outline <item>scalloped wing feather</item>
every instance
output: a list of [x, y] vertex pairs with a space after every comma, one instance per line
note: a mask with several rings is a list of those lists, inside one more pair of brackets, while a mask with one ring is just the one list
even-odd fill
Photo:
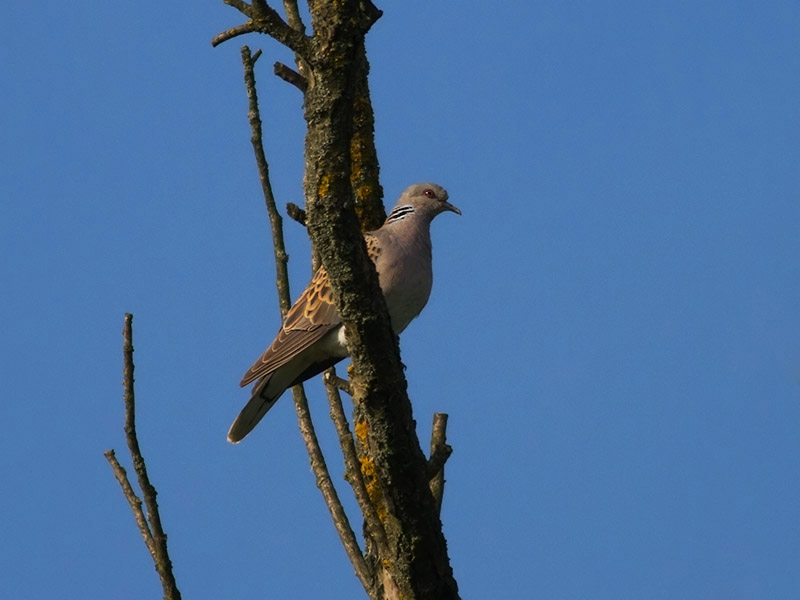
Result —
[[307, 288], [289, 311], [282, 327], [273, 343], [245, 374], [239, 385], [244, 386], [273, 372], [294, 358], [308, 348], [341, 323], [333, 299], [327, 272], [321, 267], [315, 274]]

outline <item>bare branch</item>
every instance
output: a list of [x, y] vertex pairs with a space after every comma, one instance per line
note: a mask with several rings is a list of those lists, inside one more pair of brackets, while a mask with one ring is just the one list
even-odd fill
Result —
[[304, 226], [306, 226], [306, 211], [302, 209], [297, 205], [293, 203], [287, 203], [286, 207], [289, 217]]
[[257, 29], [252, 21], [248, 21], [247, 23], [234, 27], [223, 32], [214, 37], [211, 43], [213, 47], [215, 47], [224, 42], [244, 34], [255, 32]]
[[288, 282], [288, 257], [285, 248], [282, 225], [282, 218], [277, 210], [269, 175], [269, 169], [263, 145], [262, 124], [260, 117], [253, 65], [258, 56], [252, 57], [249, 46], [244, 45], [241, 50], [245, 82], [249, 104], [248, 116], [252, 134], [251, 139], [271, 227], [274, 250], [279, 301], [282, 317], [286, 314], [291, 306]]
[[306, 92], [308, 85], [307, 80], [295, 70], [280, 62], [274, 62], [274, 72], [278, 77], [291, 84], [304, 93]]
[[300, 16], [298, 6], [297, 0], [283, 0], [284, 7], [287, 17], [288, 24], [294, 29], [303, 33], [305, 33], [305, 27]]
[[366, 486], [357, 455], [353, 438], [338, 389], [338, 382], [346, 382], [349, 388], [349, 383], [337, 376], [334, 368], [330, 368], [324, 373], [324, 378], [331, 411], [331, 417], [336, 427], [346, 466], [346, 478], [352, 487], [357, 501], [364, 517], [368, 532], [377, 543], [382, 555], [385, 555], [388, 545], [385, 531], [370, 497]]
[[373, 587], [372, 580], [372, 574], [364, 558], [332, 481], [313, 426], [306, 396], [302, 386], [293, 386], [292, 391], [299, 423], [300, 430], [308, 452], [311, 466], [316, 478], [316, 483], [321, 492], [328, 508], [337, 531], [358, 578], [369, 595]]
[[147, 511], [147, 520], [150, 524], [144, 522], [144, 515], [139, 498], [135, 494], [124, 470], [117, 461], [113, 450], [106, 452], [106, 457], [130, 504], [138, 525], [150, 552], [161, 581], [165, 599], [170, 600], [180, 600], [180, 595], [175, 580], [167, 548], [167, 537], [163, 530], [156, 498], [157, 493], [150, 481], [136, 435], [135, 420], [134, 372], [132, 334], [132, 314], [125, 314], [123, 333], [123, 394], [125, 406], [125, 431], [127, 443]]
[[114, 474], [122, 489], [125, 496], [128, 501], [138, 527], [154, 562], [157, 560], [155, 548], [152, 535], [143, 510], [141, 500], [134, 491], [127, 476], [125, 469], [121, 466], [116, 457], [115, 451], [112, 449], [105, 452], [104, 455], [110, 464]]
[[444, 465], [446, 461], [452, 453], [452, 447], [446, 444], [446, 430], [448, 415], [444, 413], [435, 413], [433, 419], [433, 425], [431, 437], [431, 443], [430, 458], [428, 462], [428, 474], [430, 478], [430, 488], [435, 500], [438, 512], [440, 513], [442, 504], [445, 480], [444, 477]]
[[245, 2], [241, 0], [223, 0], [224, 4], [228, 5], [238, 10], [246, 16], [252, 18], [254, 15], [253, 7]]

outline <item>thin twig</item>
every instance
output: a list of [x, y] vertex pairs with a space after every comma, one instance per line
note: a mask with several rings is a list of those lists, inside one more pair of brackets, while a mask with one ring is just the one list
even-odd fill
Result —
[[300, 73], [280, 62], [274, 62], [274, 73], [280, 78], [294, 86], [302, 92], [305, 93], [308, 87], [308, 81]]
[[291, 202], [286, 204], [287, 213], [292, 219], [304, 226], [306, 226], [306, 211], [301, 208], [296, 204]]
[[153, 538], [142, 507], [142, 502], [133, 489], [127, 476], [125, 469], [121, 466], [116, 457], [114, 449], [112, 449], [105, 452], [104, 455], [110, 464], [113, 472], [123, 491], [124, 496], [128, 501], [138, 527], [154, 562], [157, 560], [156, 551], [153, 541]]
[[317, 438], [303, 387], [299, 385], [293, 387], [292, 391], [299, 423], [300, 430], [308, 452], [311, 466], [316, 478], [316, 485], [321, 491], [335, 526], [349, 558], [354, 567], [354, 571], [369, 595], [372, 589], [372, 576], [355, 536], [332, 481]]
[[428, 473], [431, 478], [429, 485], [437, 507], [437, 512], [441, 512], [445, 481], [444, 476], [444, 464], [452, 452], [452, 448], [446, 444], [446, 430], [448, 415], [444, 413], [434, 413], [431, 440], [431, 448], [430, 459], [428, 463]]
[[324, 379], [326, 383], [326, 389], [331, 410], [331, 416], [337, 430], [346, 466], [346, 478], [353, 489], [355, 497], [364, 516], [366, 525], [369, 532], [378, 545], [381, 555], [388, 555], [388, 543], [385, 530], [379, 518], [375, 507], [370, 498], [361, 470], [355, 447], [354, 439], [346, 417], [336, 381], [345, 381], [337, 376], [334, 368], [330, 368], [325, 372]]
[[277, 210], [269, 175], [269, 169], [264, 150], [262, 130], [253, 64], [257, 58], [252, 56], [249, 47], [245, 45], [241, 50], [245, 82], [249, 105], [248, 115], [252, 133], [251, 140], [259, 173], [263, 193], [271, 227], [276, 267], [276, 279], [281, 313], [284, 317], [291, 306], [288, 284], [288, 257], [285, 248], [282, 225], [282, 218]]
[[105, 454], [130, 504], [138, 525], [152, 556], [161, 581], [165, 599], [170, 600], [180, 600], [180, 593], [177, 587], [167, 548], [167, 537], [163, 530], [156, 498], [157, 492], [149, 479], [144, 459], [139, 446], [135, 424], [134, 368], [133, 357], [132, 327], [132, 314], [125, 314], [123, 333], [123, 395], [125, 406], [125, 428], [126, 440], [144, 500], [149, 524], [141, 522], [144, 516], [141, 506], [141, 502], [134, 492], [123, 469], [116, 460], [113, 450]]

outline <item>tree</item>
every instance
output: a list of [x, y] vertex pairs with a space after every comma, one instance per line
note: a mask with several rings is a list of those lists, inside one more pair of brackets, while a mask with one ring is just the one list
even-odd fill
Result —
[[[379, 226], [385, 217], [373, 133], [374, 121], [368, 85], [369, 65], [365, 49], [365, 36], [382, 13], [370, 1], [346, 0], [327, 2], [308, 0], [313, 35], [306, 35], [296, 0], [284, 0], [285, 20], [263, 0], [223, 0], [249, 18], [246, 23], [219, 34], [212, 42], [214, 46], [243, 34], [265, 33], [295, 52], [297, 70], [276, 62], [275, 73], [304, 93], [304, 115], [306, 123], [304, 192], [306, 208], [290, 207], [290, 214], [307, 225], [315, 258], [327, 269], [335, 301], [345, 326], [352, 363], [349, 382], [339, 379], [331, 368], [324, 377], [346, 465], [347, 476], [364, 517], [365, 549], [361, 549], [340, 503], [319, 447], [302, 385], [292, 388], [300, 426], [317, 480], [346, 551], [367, 594], [374, 599], [459, 598], [439, 517], [443, 485], [443, 466], [451, 450], [445, 443], [446, 415], [435, 415], [430, 461], [425, 458], [417, 436], [399, 350], [373, 264], [368, 258], [362, 232]], [[130, 381], [126, 375], [126, 433], [147, 508], [147, 519], [112, 450], [107, 454], [133, 510], [163, 582], [166, 598], [180, 598], [172, 575], [154, 496], [134, 434], [131, 319], [126, 319], [126, 373], [130, 359]], [[272, 192], [263, 146], [253, 66], [260, 55], [245, 46], [242, 51], [255, 153], [272, 227], [281, 310], [284, 314], [291, 306], [281, 220]], [[339, 388], [353, 396], [353, 436], [342, 405]]]

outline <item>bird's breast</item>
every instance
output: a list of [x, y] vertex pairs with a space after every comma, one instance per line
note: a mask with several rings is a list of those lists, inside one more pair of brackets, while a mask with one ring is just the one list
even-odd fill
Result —
[[394, 331], [399, 334], [406, 328], [411, 321], [422, 311], [428, 300], [432, 287], [432, 272], [430, 259], [426, 260], [424, 256], [416, 261], [412, 256], [404, 255], [392, 264], [381, 270], [381, 284]]

